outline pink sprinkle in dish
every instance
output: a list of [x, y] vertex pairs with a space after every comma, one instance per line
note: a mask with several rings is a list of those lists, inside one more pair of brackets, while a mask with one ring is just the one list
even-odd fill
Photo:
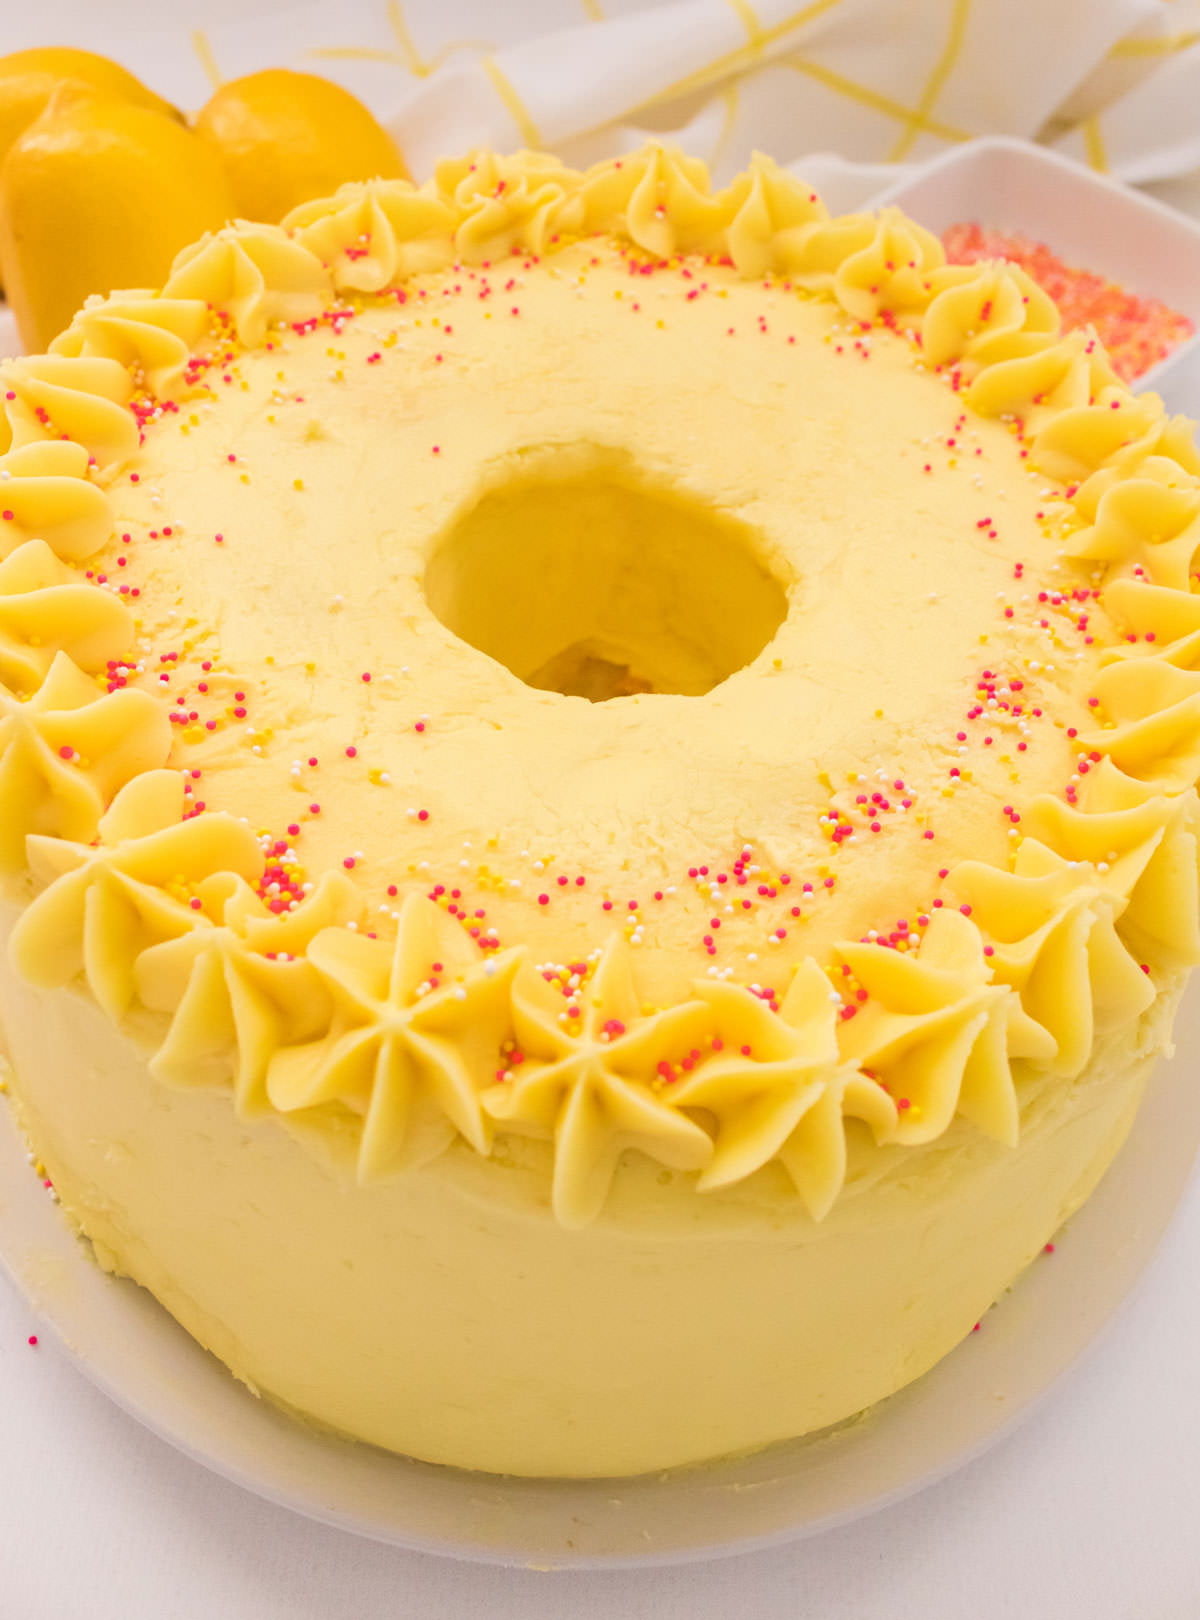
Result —
[[1094, 271], [1068, 265], [1046, 245], [1026, 237], [989, 229], [973, 221], [951, 225], [942, 235], [948, 262], [966, 264], [986, 259], [1005, 259], [1022, 267], [1055, 302], [1062, 316], [1065, 330], [1091, 325], [1106, 347], [1116, 371], [1127, 383], [1138, 379], [1194, 334], [1195, 328], [1190, 318], [1157, 299], [1139, 297]]

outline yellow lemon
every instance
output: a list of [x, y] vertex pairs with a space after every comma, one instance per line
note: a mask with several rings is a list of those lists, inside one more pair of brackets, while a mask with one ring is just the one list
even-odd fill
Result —
[[69, 46], [23, 50], [0, 57], [0, 163], [19, 134], [41, 114], [55, 90], [65, 81], [87, 85], [99, 91], [170, 116], [177, 116], [171, 106], [144, 86], [133, 74], [101, 55]]
[[318, 76], [281, 69], [256, 72], [221, 86], [197, 116], [195, 130], [221, 153], [232, 188], [238, 215], [252, 220], [277, 222], [295, 206], [314, 197], [330, 194], [344, 181], [408, 176], [396, 144], [363, 104], [343, 88]]
[[171, 116], [68, 84], [60, 88], [40, 117], [17, 138], [0, 169], [0, 273], [26, 347], [42, 350], [69, 321], [87, 295], [122, 288], [162, 285], [176, 252], [208, 230], [220, 227], [233, 213], [231, 193], [216, 152]]

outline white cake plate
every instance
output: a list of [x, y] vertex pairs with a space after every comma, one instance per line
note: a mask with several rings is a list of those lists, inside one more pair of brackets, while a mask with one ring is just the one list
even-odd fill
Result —
[[138, 1286], [103, 1274], [31, 1169], [10, 1108], [0, 1105], [0, 1263], [85, 1374], [131, 1415], [202, 1465], [269, 1500], [343, 1529], [419, 1551], [535, 1567], [610, 1567], [683, 1561], [755, 1549], [845, 1523], [913, 1492], [976, 1456], [1027, 1415], [1108, 1323], [1146, 1267], [1186, 1187], [1200, 1132], [1200, 992], [1186, 999], [1176, 1032], [1181, 1056], [1158, 1068], [1127, 1145], [1093, 1197], [1014, 1290], [985, 1317], [981, 1329], [929, 1374], [857, 1422], [750, 1457], [628, 1481], [533, 1481], [465, 1473], [410, 1461], [306, 1429], [248, 1393]]

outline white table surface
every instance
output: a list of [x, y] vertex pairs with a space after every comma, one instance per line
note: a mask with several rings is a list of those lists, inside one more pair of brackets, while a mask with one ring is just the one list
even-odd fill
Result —
[[[642, 1620], [724, 1620], [1197, 1620], [1200, 1615], [1200, 1183], [1196, 1178], [1156, 1261], [1121, 1317], [1027, 1425], [949, 1479], [854, 1526], [770, 1552], [663, 1570], [542, 1574], [469, 1565], [396, 1551], [296, 1517], [218, 1479], [145, 1431], [88, 1384], [0, 1276], [0, 1620], [375, 1620], [406, 1615], [428, 1620]], [[1200, 178], [1154, 189], [1200, 218]], [[1200, 1080], [1200, 1054], [1181, 1052], [1176, 1062], [1195, 1062]]]

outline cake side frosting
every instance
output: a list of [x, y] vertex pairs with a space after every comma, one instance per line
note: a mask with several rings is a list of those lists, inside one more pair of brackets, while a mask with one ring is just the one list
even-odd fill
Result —
[[[1186, 427], [1118, 384], [1094, 342], [1059, 337], [1054, 309], [1019, 270], [943, 266], [936, 239], [896, 214], [831, 220], [808, 190], [763, 160], [716, 197], [694, 161], [651, 149], [580, 176], [532, 154], [443, 165], [428, 188], [378, 182], [299, 209], [282, 230], [237, 225], [182, 255], [163, 294], [117, 297], [86, 309], [50, 354], [7, 366], [0, 613], [2, 862], [28, 904], [13, 934], [13, 962], [34, 985], [59, 986], [79, 976], [112, 1019], [152, 1013], [155, 1073], [176, 1083], [233, 1083], [236, 1106], [354, 1130], [364, 1181], [428, 1159], [459, 1138], [486, 1154], [498, 1129], [554, 1140], [554, 1212], [569, 1226], [595, 1217], [629, 1146], [715, 1190], [779, 1161], [813, 1216], [827, 1213], [846, 1175], [846, 1118], [865, 1122], [878, 1141], [916, 1147], [940, 1138], [957, 1114], [1005, 1144], [1017, 1141], [1022, 1073], [1080, 1074], [1098, 1036], [1133, 1028], [1166, 978], [1198, 959], [1194, 777], [1200, 769], [1199, 618], [1189, 593], [1200, 470]], [[711, 323], [716, 296], [765, 277], [802, 342], [845, 348], [886, 377], [919, 364], [946, 378], [928, 398], [953, 404], [937, 465], [968, 449], [1018, 477], [1024, 460], [1048, 480], [1036, 521], [1068, 571], [1004, 652], [984, 651], [974, 719], [1005, 726], [1016, 783], [1000, 826], [966, 803], [955, 834], [927, 808], [935, 792], [958, 793], [964, 766], [921, 761], [908, 838], [931, 842], [929, 901], [901, 927], [865, 928], [864, 901], [887, 862], [862, 852], [912, 789], [844, 777], [806, 808], [834, 866], [809, 878], [735, 849], [720, 886], [775, 902], [817, 890], [772, 929], [772, 969], [704, 972], [727, 948], [710, 925], [694, 987], [645, 943], [647, 896], [614, 934], [597, 898], [558, 900], [597, 872], [557, 870], [545, 889], [495, 902], [516, 944], [478, 925], [450, 888], [405, 870], [385, 909], [369, 911], [357, 854], [336, 862], [325, 845], [303, 879], [295, 839], [259, 792], [253, 762], [224, 806], [199, 807], [196, 770], [209, 779], [207, 721], [173, 701], [174, 653], [160, 695], [134, 640], [147, 613], [197, 613], [168, 567], [146, 562], [143, 586], [121, 582], [123, 524], [142, 550], [159, 537], [150, 485], [162, 435], [227, 374], [259, 406], [267, 371], [319, 334], [381, 366], [393, 334], [431, 365], [444, 326], [415, 333], [393, 289], [532, 254], [609, 292], [651, 284], [657, 260], [706, 263], [715, 300], [688, 304]], [[1017, 760], [1030, 732], [1024, 686], [1047, 691], [1058, 736], [1037, 772]], [[1028, 533], [987, 506], [975, 542], [1021, 575]], [[1030, 639], [1050, 613], [1081, 661], [1078, 675], [1050, 681]], [[999, 771], [971, 730], [972, 765], [999, 808]], [[209, 446], [237, 406], [231, 382], [215, 427], [197, 420], [188, 443]], [[718, 874], [695, 868], [693, 905], [717, 913]], [[726, 707], [749, 680], [775, 679], [767, 654], [724, 685]], [[570, 954], [544, 961], [545, 928], [574, 929]], [[219, 667], [230, 701], [213, 727], [220, 742], [244, 703]], [[642, 701], [635, 693], [603, 706], [611, 731]], [[609, 232], [648, 258], [592, 249]], [[665, 427], [655, 444], [663, 467], [680, 451]], [[183, 655], [206, 673], [202, 632]], [[514, 702], [512, 679], [482, 705]], [[414, 841], [430, 812], [414, 804]]]

